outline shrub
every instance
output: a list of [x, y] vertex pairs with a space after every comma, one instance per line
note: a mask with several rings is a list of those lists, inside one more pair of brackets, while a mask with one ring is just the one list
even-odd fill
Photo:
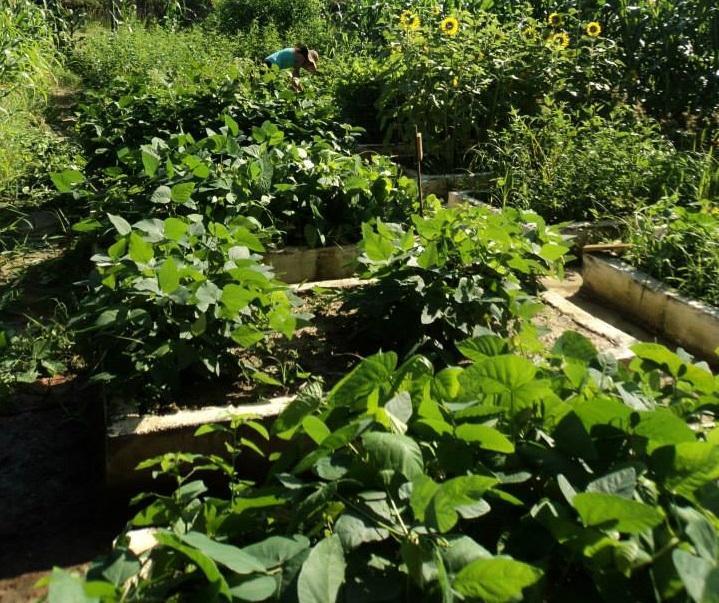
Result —
[[253, 221], [237, 218], [221, 225], [196, 214], [184, 218], [146, 219], [131, 225], [121, 217], [111, 215], [110, 219], [119, 235], [106, 253], [93, 256], [96, 269], [89, 294], [84, 297], [72, 324], [78, 328], [78, 348], [104, 381], [112, 381], [123, 390], [126, 401], [141, 393], [141, 400], [175, 395], [189, 374], [209, 376], [232, 375], [243, 369], [248, 370], [233, 353], [237, 349], [258, 347], [268, 333], [277, 332], [291, 339], [297, 320], [294, 310], [295, 299], [260, 260], [264, 249]]
[[245, 31], [254, 23], [262, 27], [274, 24], [282, 34], [292, 27], [307, 22], [320, 20], [323, 14], [324, 3], [320, 0], [218, 0], [215, 10], [216, 26], [226, 33], [234, 34]]
[[362, 254], [359, 261], [367, 268], [363, 276], [374, 280], [349, 295], [346, 307], [357, 311], [357, 335], [371, 349], [390, 347], [402, 353], [419, 349], [442, 358], [446, 363], [454, 362], [453, 341], [488, 332], [514, 335], [520, 328], [523, 320], [529, 318], [541, 307], [534, 296], [538, 286], [536, 279], [547, 274], [561, 273], [564, 255], [568, 252], [561, 235], [546, 226], [538, 215], [511, 209], [499, 213], [480, 207], [459, 209], [440, 209], [428, 217], [413, 216], [411, 228], [377, 221], [376, 226], [363, 225]]
[[629, 223], [629, 240], [634, 246], [629, 252], [628, 258], [634, 265], [685, 294], [719, 307], [719, 213], [716, 202], [707, 202], [681, 207], [671, 198], [656, 205], [643, 209]]
[[482, 146], [475, 160], [476, 167], [494, 172], [496, 186], [490, 191], [493, 203], [534, 210], [551, 222], [627, 215], [643, 204], [653, 202], [676, 189], [690, 187], [695, 179], [695, 162], [691, 156], [677, 152], [671, 143], [661, 135], [655, 122], [635, 115], [619, 106], [607, 118], [590, 108], [571, 113], [561, 106], [548, 105], [538, 117], [523, 116], [514, 111], [507, 129], [489, 133], [490, 142]]

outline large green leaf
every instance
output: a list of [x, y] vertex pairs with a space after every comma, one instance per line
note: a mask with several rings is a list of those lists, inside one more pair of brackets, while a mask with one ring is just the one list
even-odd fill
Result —
[[[464, 508], [471, 509], [480, 501], [483, 494], [498, 483], [497, 479], [484, 476], [470, 475], [451, 479], [441, 484], [431, 500], [426, 510], [426, 522], [442, 533], [446, 533], [455, 526]], [[485, 505], [484, 509], [489, 510]]]
[[719, 569], [716, 564], [680, 549], [675, 549], [672, 553], [672, 561], [689, 595], [695, 603], [717, 603], [719, 599]]
[[664, 476], [664, 486], [675, 493], [692, 499], [695, 491], [699, 488], [719, 478], [719, 446], [704, 442], [687, 442], [669, 446], [656, 449], [652, 455], [652, 461], [658, 472]]
[[645, 437], [649, 440], [649, 449], [650, 451], [659, 446], [667, 444], [676, 444], [684, 442], [692, 442], [696, 440], [695, 434], [685, 422], [668, 409], [664, 408], [659, 408], [652, 411], [640, 412], [640, 421], [634, 430], [635, 434]]
[[158, 273], [158, 282], [163, 293], [170, 294], [179, 288], [180, 282], [179, 273], [175, 261], [171, 258], [167, 258], [161, 267]]
[[365, 359], [334, 386], [328, 395], [327, 400], [328, 405], [332, 406], [357, 405], [361, 407], [373, 390], [389, 384], [393, 372], [397, 365], [397, 356], [394, 352], [376, 354]]
[[453, 583], [454, 589], [465, 597], [483, 600], [488, 603], [511, 601], [517, 601], [523, 598], [522, 590], [534, 584], [542, 577], [542, 571], [536, 567], [508, 558], [496, 557], [488, 559], [481, 558], [474, 561], [461, 570], [457, 575]]
[[274, 595], [277, 589], [277, 581], [274, 577], [268, 576], [254, 576], [244, 580], [239, 584], [231, 588], [231, 592], [235, 600], [254, 602], [267, 600]]
[[187, 545], [181, 542], [177, 536], [169, 532], [163, 531], [155, 532], [155, 537], [159, 544], [172, 548], [185, 556], [202, 571], [207, 579], [218, 591], [229, 599], [231, 597], [227, 581], [219, 570], [215, 562], [206, 554], [193, 546]]
[[152, 245], [144, 240], [141, 236], [134, 232], [130, 233], [129, 254], [130, 258], [135, 262], [139, 264], [147, 264], [154, 256], [154, 251]]
[[572, 503], [586, 526], [615, 530], [620, 532], [634, 534], [657, 526], [664, 519], [664, 514], [661, 508], [649, 505], [610, 494], [594, 492], [576, 494], [573, 499]]
[[509, 454], [513, 453], [515, 449], [512, 443], [506, 436], [496, 429], [492, 427], [484, 425], [465, 423], [457, 427], [455, 431], [456, 437], [465, 441], [476, 444], [483, 449]]
[[59, 192], [64, 193], [70, 193], [79, 184], [83, 183], [85, 179], [84, 175], [79, 171], [70, 169], [67, 169], [61, 172], [51, 172], [50, 176], [53, 183]]
[[351, 513], [344, 513], [335, 523], [335, 533], [339, 536], [344, 548], [348, 550], [354, 549], [365, 543], [372, 542], [380, 542], [389, 538], [389, 531], [377, 525], [364, 517]]
[[537, 400], [551, 393], [546, 383], [535, 379], [536, 369], [532, 363], [524, 358], [512, 355], [501, 355], [488, 358], [466, 369], [460, 377], [460, 382], [467, 393], [472, 393], [501, 396], [506, 402], [527, 404]]
[[298, 579], [297, 588], [299, 603], [334, 603], [337, 599], [339, 590], [345, 579], [346, 564], [341, 542], [339, 536], [333, 535], [322, 540], [313, 548], [303, 565]]
[[214, 541], [202, 533], [192, 531], [179, 537], [187, 544], [201, 551], [211, 559], [238, 574], [243, 575], [265, 571], [265, 566], [258, 560], [246, 552], [236, 547]]
[[370, 432], [362, 436], [363, 445], [369, 456], [371, 464], [380, 471], [397, 473], [410, 480], [422, 475], [424, 467], [421, 449], [413, 439], [404, 435], [379, 432]]

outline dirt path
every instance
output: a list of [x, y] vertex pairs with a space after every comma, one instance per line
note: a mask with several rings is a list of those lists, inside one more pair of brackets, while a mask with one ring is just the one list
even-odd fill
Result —
[[75, 567], [85, 564], [108, 549], [113, 538], [124, 525], [125, 502], [108, 500], [102, 489], [102, 449], [97, 434], [102, 432], [90, 417], [93, 412], [79, 413], [72, 399], [67, 408], [55, 405], [0, 418], [0, 567], [0, 603], [36, 600], [41, 593], [33, 588], [35, 582], [54, 566]]

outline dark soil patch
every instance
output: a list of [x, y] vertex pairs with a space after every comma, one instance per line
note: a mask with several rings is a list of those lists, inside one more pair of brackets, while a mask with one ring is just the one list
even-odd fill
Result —
[[109, 500], [103, 490], [102, 459], [103, 459], [101, 417], [96, 408], [83, 408], [84, 402], [71, 393], [62, 402], [0, 418], [0, 498], [2, 505], [0, 516], [0, 602], [35, 600], [41, 593], [32, 587], [42, 575], [56, 566], [67, 568], [81, 566], [109, 549], [112, 541], [124, 524], [128, 512], [126, 502]]

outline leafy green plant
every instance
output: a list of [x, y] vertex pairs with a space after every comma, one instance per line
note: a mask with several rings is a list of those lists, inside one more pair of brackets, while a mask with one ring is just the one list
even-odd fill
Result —
[[93, 256], [96, 268], [89, 293], [83, 298], [79, 313], [70, 323], [77, 329], [79, 349], [87, 359], [96, 380], [115, 381], [127, 398], [143, 386], [142, 399], [175, 395], [188, 376], [232, 375], [243, 369], [248, 375], [261, 367], [251, 365], [237, 356], [237, 350], [260, 347], [267, 333], [279, 333], [291, 339], [299, 317], [295, 310], [296, 300], [284, 284], [274, 279], [271, 269], [261, 263], [262, 243], [251, 220], [239, 218], [216, 224], [195, 213], [183, 218], [145, 219], [131, 226], [123, 217], [111, 215], [110, 219], [119, 235], [106, 253]]
[[415, 215], [409, 228], [377, 221], [375, 225], [363, 224], [362, 254], [359, 260], [365, 267], [364, 277], [372, 280], [356, 291], [349, 292], [345, 307], [357, 311], [359, 337], [368, 339], [374, 347], [382, 346], [405, 353], [419, 349], [439, 354], [447, 361], [453, 361], [453, 341], [489, 331], [504, 334], [517, 332], [523, 320], [531, 317], [541, 306], [534, 295], [538, 286], [536, 279], [547, 274], [561, 274], [564, 257], [569, 250], [562, 236], [547, 226], [537, 214], [512, 210], [496, 213], [485, 207], [459, 209], [440, 209], [425, 219]]
[[672, 199], [667, 200], [639, 211], [629, 223], [629, 241], [634, 245], [629, 251], [628, 258], [632, 264], [671, 286], [692, 297], [703, 300], [715, 306], [719, 306], [719, 251], [717, 244], [719, 233], [719, 217], [715, 203], [705, 202], [682, 207]]
[[253, 128], [249, 137], [241, 134], [237, 123], [227, 114], [223, 130], [196, 141], [190, 135], [180, 134], [164, 140], [157, 137], [136, 151], [123, 150], [121, 167], [106, 170], [94, 184], [95, 191], [79, 188], [83, 180], [83, 175], [70, 169], [53, 175], [60, 190], [86, 196], [93, 214], [75, 227], [85, 231], [99, 224], [94, 216], [110, 212], [138, 218], [149, 215], [161, 217], [178, 213], [199, 212], [219, 222], [238, 216], [246, 217], [278, 234], [274, 242], [281, 244], [303, 243], [313, 247], [357, 240], [362, 222], [378, 216], [387, 219], [402, 219], [410, 213], [415, 195], [415, 186], [412, 181], [399, 175], [399, 170], [389, 159], [379, 156], [368, 159], [342, 151], [337, 141], [329, 133], [306, 142], [289, 141], [277, 126], [269, 122]]
[[538, 116], [524, 116], [514, 112], [506, 129], [489, 133], [489, 142], [481, 146], [474, 160], [475, 169], [490, 170], [496, 178], [490, 194], [493, 204], [534, 210], [551, 222], [615, 217], [630, 214], [643, 204], [655, 202], [667, 194], [678, 190], [687, 191], [698, 184], [697, 161], [690, 155], [679, 151], [660, 133], [656, 122], [636, 115], [627, 108], [618, 105], [609, 116], [602, 116], [594, 107], [572, 112], [566, 107], [549, 103]]
[[[702, 427], [701, 416], [719, 403], [716, 378], [707, 369], [654, 344], [635, 344], [636, 358], [627, 369], [599, 354], [584, 337], [568, 331], [549, 352], [533, 361], [509, 351], [508, 342], [492, 335], [468, 340], [458, 346], [471, 363], [438, 371], [420, 355], [398, 366], [395, 353], [378, 354], [363, 361], [326, 395], [313, 388], [295, 401], [276, 419], [270, 432], [285, 443], [262, 484], [241, 480], [221, 457], [179, 453], [151, 459], [141, 466], [176, 477], [179, 486], [172, 496], [137, 497], [144, 506], [120, 536], [111, 555], [93, 564], [85, 580], [56, 569], [49, 585], [50, 598], [99, 596], [107, 602], [198, 597], [207, 600], [261, 601], [295, 599], [301, 602], [359, 600], [472, 600], [495, 601], [580, 599], [617, 601], [689, 599], [698, 603], [711, 598], [719, 566], [715, 504], [719, 471], [719, 432]], [[244, 437], [239, 460], [258, 453], [269, 434], [250, 418], [238, 418], [226, 427], [202, 427], [198, 433], [226, 432], [232, 456]], [[211, 496], [200, 477], [203, 470], [219, 470], [230, 478], [231, 496]]]

